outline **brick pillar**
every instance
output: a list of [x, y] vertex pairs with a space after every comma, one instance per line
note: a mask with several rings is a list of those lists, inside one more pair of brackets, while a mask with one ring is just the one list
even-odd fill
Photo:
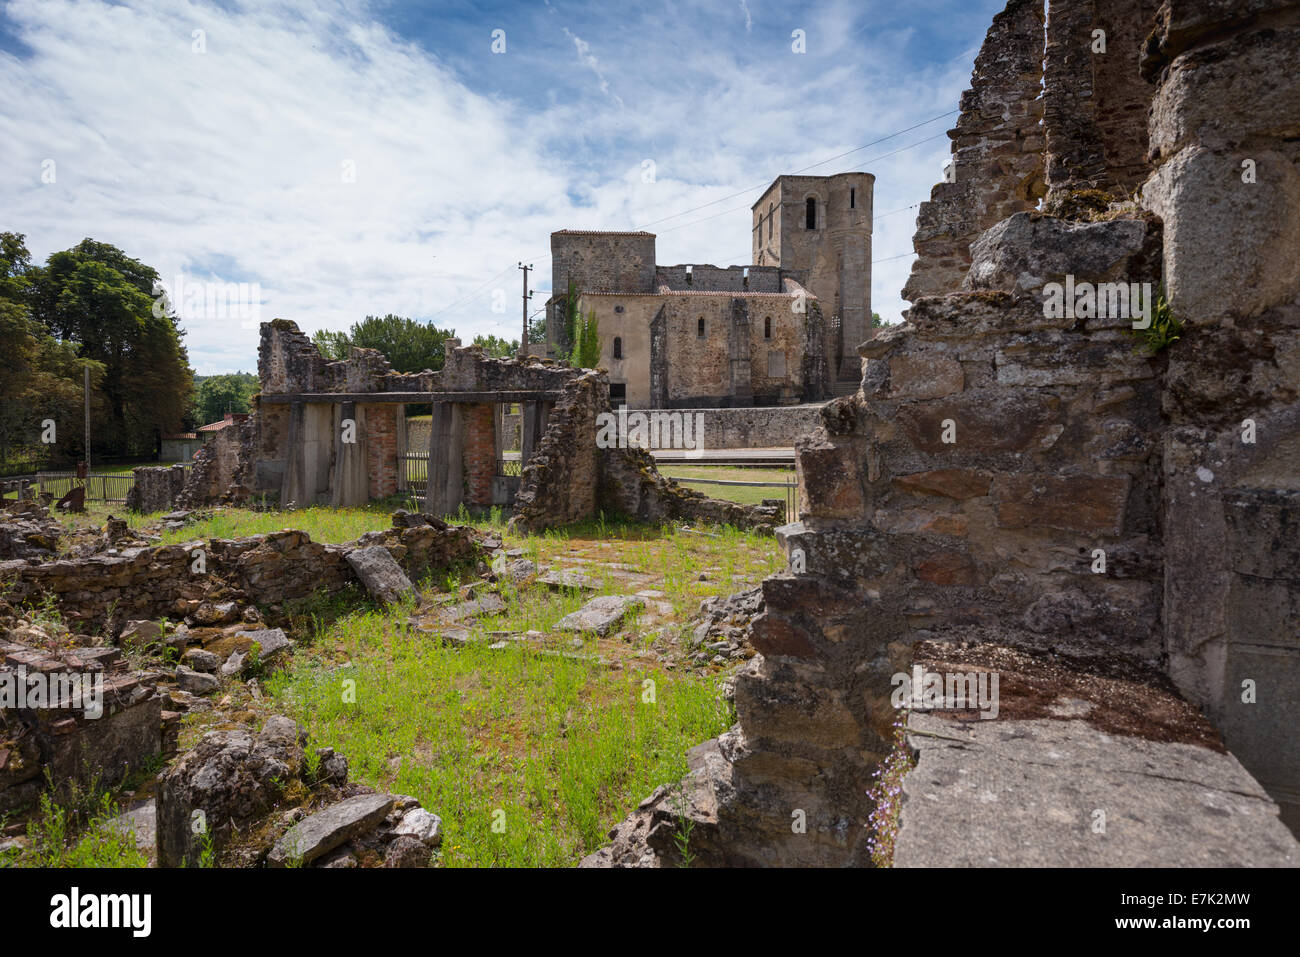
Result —
[[492, 502], [492, 485], [496, 467], [496, 447], [494, 405], [490, 403], [478, 403], [465, 406], [464, 468], [467, 488], [466, 501], [471, 505], [489, 507]]
[[367, 466], [369, 477], [369, 498], [376, 499], [395, 494], [398, 488], [398, 437], [397, 432], [399, 406], [392, 404], [371, 404], [366, 406], [366, 437]]

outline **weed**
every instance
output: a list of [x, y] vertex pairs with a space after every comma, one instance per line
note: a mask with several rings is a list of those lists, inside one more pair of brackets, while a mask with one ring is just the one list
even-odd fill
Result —
[[1129, 331], [1144, 341], [1137, 351], [1144, 349], [1150, 354], [1155, 355], [1181, 338], [1182, 324], [1173, 314], [1172, 309], [1167, 300], [1163, 284], [1157, 290], [1151, 312], [1151, 323], [1147, 329], [1133, 329]]

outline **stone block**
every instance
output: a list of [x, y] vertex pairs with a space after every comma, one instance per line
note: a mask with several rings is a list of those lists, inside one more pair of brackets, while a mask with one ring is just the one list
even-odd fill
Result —
[[1130, 481], [1127, 476], [1066, 476], [1043, 474], [1022, 475], [1002, 474], [994, 478], [992, 490], [998, 526], [1005, 528], [1044, 527], [1091, 535], [1118, 535], [1122, 532], [1125, 506]]

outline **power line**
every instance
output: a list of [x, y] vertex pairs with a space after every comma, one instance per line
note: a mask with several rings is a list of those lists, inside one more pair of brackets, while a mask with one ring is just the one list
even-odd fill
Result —
[[[894, 132], [863, 145], [782, 175], [796, 175], [829, 163], [960, 112], [954, 109]], [[633, 228], [643, 229], [726, 201], [767, 187], [770, 183], [763, 183], [649, 222]], [[491, 277], [469, 293], [446, 306], [429, 318], [430, 323], [441, 316], [464, 305], [509, 271], [507, 267]], [[898, 149], [864, 161], [864, 165], [895, 155], [925, 143], [947, 136], [946, 131], [922, 139]], [[740, 206], [688, 223], [659, 231], [665, 233], [713, 219], [747, 207]], [[533, 262], [547, 262], [553, 257], [547, 253], [525, 258]], [[873, 217], [877, 219], [913, 208], [919, 203]]]
[[[959, 112], [959, 110], [952, 110], [887, 135], [864, 145], [807, 166], [785, 175], [796, 175], [829, 163], [933, 122]], [[634, 227], [638, 229], [644, 229], [648, 227], [741, 196], [769, 186], [769, 181], [720, 198], [656, 220]], [[946, 132], [920, 141], [902, 149], [908, 149], [925, 141], [947, 135]], [[870, 162], [893, 154], [893, 153], [873, 158]]]

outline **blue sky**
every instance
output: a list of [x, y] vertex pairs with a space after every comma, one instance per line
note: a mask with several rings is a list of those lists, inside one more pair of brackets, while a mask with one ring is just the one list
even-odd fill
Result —
[[[0, 228], [25, 233], [36, 260], [91, 235], [155, 266], [167, 281], [259, 284], [259, 318], [290, 317], [306, 330], [344, 328], [369, 313], [395, 312], [454, 328], [466, 340], [478, 333], [518, 335], [521, 258], [536, 264], [534, 310], [549, 292], [549, 232], [562, 228], [650, 229], [658, 234], [659, 262], [748, 263], [751, 203], [774, 176], [809, 166], [956, 109], [985, 30], [1001, 1], [846, 2], [570, 3], [231, 2], [0, 1]], [[954, 114], [810, 170], [824, 175], [859, 168], [876, 174], [873, 307], [890, 319], [900, 314], [916, 210], [940, 176]], [[256, 367], [256, 324], [181, 306], [191, 363], [201, 374]], [[807, 53], [792, 52], [794, 30], [804, 31]], [[504, 53], [491, 50], [497, 30], [504, 31]], [[645, 160], [653, 162], [653, 183], [642, 177]]]

